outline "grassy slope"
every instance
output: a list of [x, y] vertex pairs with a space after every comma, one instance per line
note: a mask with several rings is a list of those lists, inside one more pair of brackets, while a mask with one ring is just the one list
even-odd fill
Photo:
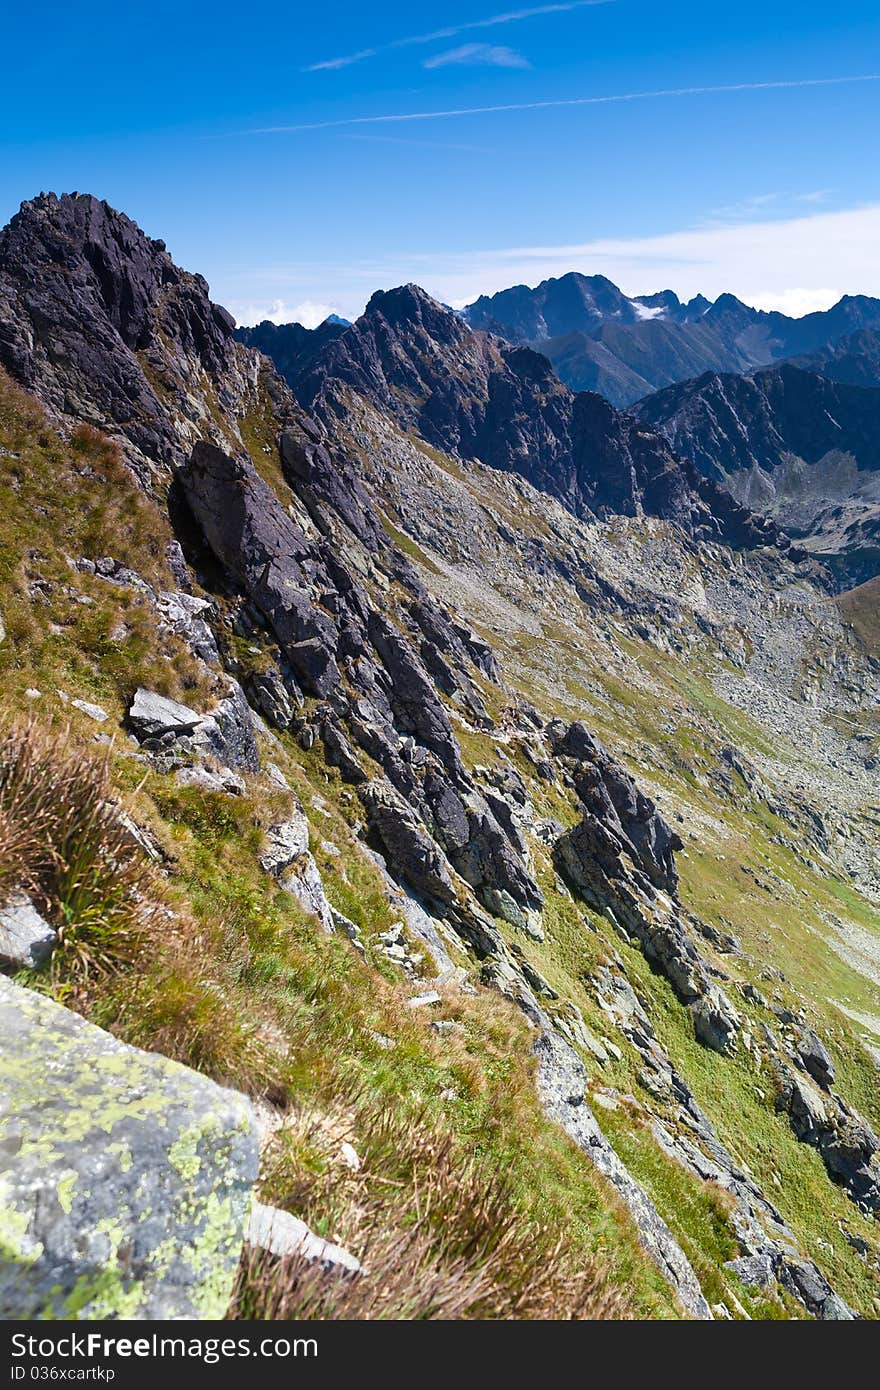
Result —
[[[683, 902], [704, 920], [736, 936], [755, 964], [715, 954], [714, 961], [737, 981], [753, 980], [772, 1004], [807, 1010], [808, 1021], [828, 1042], [837, 1067], [839, 1091], [880, 1129], [877, 1066], [843, 1007], [857, 1010], [862, 1020], [880, 1017], [879, 985], [837, 952], [828, 919], [843, 918], [880, 940], [880, 914], [828, 865], [817, 861], [799, 833], [740, 785], [732, 798], [713, 784], [709, 774], [724, 743], [797, 764], [799, 750], [783, 747], [754, 721], [716, 696], [699, 653], [688, 665], [649, 644], [620, 636], [617, 648], [629, 657], [624, 677], [612, 670], [587, 608], [574, 601], [568, 622], [544, 621], [541, 635], [491, 632], [508, 681], [546, 713], [584, 719], [644, 784], [653, 788], [667, 814], [678, 814], [687, 849], [679, 858]], [[555, 892], [550, 872], [546, 877], [548, 938], [543, 946], [520, 941], [525, 953], [564, 997], [578, 1003], [592, 1032], [608, 1036], [608, 1023], [587, 983], [597, 963], [618, 952], [646, 1000], [658, 1034], [732, 1153], [746, 1164], [811, 1255], [846, 1299], [871, 1318], [880, 1310], [877, 1276], [842, 1236], [843, 1227], [868, 1241], [875, 1269], [880, 1268], [878, 1229], [829, 1181], [817, 1152], [795, 1141], [787, 1121], [774, 1113], [774, 1080], [743, 1050], [724, 1060], [695, 1044], [690, 1021], [665, 980], [653, 974], [638, 951], [624, 945], [602, 919], [590, 916], [595, 934], [584, 933], [578, 912]], [[718, 1270], [718, 1259], [730, 1236], [712, 1188], [691, 1182], [663, 1156], [638, 1113], [610, 1112], [599, 1105], [595, 1114], [632, 1170], [644, 1183], [700, 1274], [710, 1298], [734, 1296], [758, 1316], [771, 1316]], [[638, 1080], [638, 1058], [619, 1036], [625, 1059], [602, 1066], [585, 1058], [598, 1086], [650, 1099]], [[530, 785], [538, 811], [569, 824], [575, 814], [534, 779]], [[756, 1038], [762, 1024], [777, 1025], [770, 1012], [746, 1001], [734, 984], [727, 987]], [[471, 762], [491, 761], [491, 740], [480, 734], [461, 739]], [[763, 965], [784, 971], [785, 983], [761, 979]], [[440, 465], [454, 476], [461, 466], [444, 459]], [[529, 763], [515, 758], [519, 771], [529, 778]], [[479, 629], [477, 606], [468, 616]]]
[[[674, 1316], [668, 1292], [637, 1245], [613, 1198], [586, 1161], [541, 1115], [532, 1091], [528, 1033], [518, 1013], [487, 993], [445, 998], [442, 1015], [464, 1027], [440, 1036], [404, 1003], [410, 991], [374, 948], [375, 935], [394, 918], [382, 886], [353, 833], [357, 805], [334, 771], [287, 739], [265, 751], [281, 765], [309, 813], [317, 856], [330, 898], [363, 926], [370, 962], [364, 967], [345, 942], [326, 939], [260, 871], [256, 859], [261, 827], [284, 812], [284, 797], [252, 781], [241, 801], [183, 790], [132, 760], [123, 739], [113, 754], [113, 778], [169, 856], [166, 890], [177, 918], [164, 943], [93, 990], [56, 977], [50, 987], [133, 1043], [157, 1048], [287, 1107], [292, 1120], [267, 1157], [264, 1194], [305, 1214], [319, 1230], [346, 1235], [337, 1139], [342, 1132], [365, 1154], [371, 1193], [391, 1182], [405, 1195], [417, 1179], [417, 1165], [376, 1135], [376, 1109], [429, 1132], [450, 1133], [462, 1156], [475, 1151], [488, 1169], [506, 1170], [515, 1206], [525, 1217], [566, 1233], [574, 1260], [597, 1256], [640, 1316]], [[876, 917], [846, 885], [808, 865], [774, 839], [785, 828], [761, 804], [722, 798], [703, 775], [713, 756], [706, 723], [747, 749], [766, 742], [761, 730], [714, 695], [707, 680], [643, 644], [631, 644], [637, 680], [623, 681], [605, 668], [600, 645], [576, 620], [504, 654], [510, 677], [543, 709], [587, 720], [698, 831], [681, 862], [684, 900], [707, 920], [736, 933], [747, 951], [786, 970], [782, 1002], [811, 999], [810, 1015], [831, 1044], [845, 1094], [878, 1123], [875, 1069], [834, 999], [876, 1013], [876, 992], [827, 947], [821, 912], [842, 911], [876, 931]], [[44, 719], [71, 721], [74, 741], [90, 743], [97, 727], [56, 694], [98, 700], [116, 720], [140, 681], [198, 705], [211, 695], [202, 675], [182, 650], [165, 660], [151, 611], [128, 592], [69, 569], [62, 556], [112, 554], [160, 586], [169, 582], [164, 563], [167, 524], [93, 439], [72, 449], [53, 433], [27, 398], [4, 384], [0, 392], [0, 460], [11, 501], [0, 519], [5, 640], [0, 646], [0, 669], [9, 710], [38, 709]], [[809, 1251], [851, 1302], [872, 1316], [877, 1285], [838, 1230], [839, 1222], [876, 1243], [874, 1229], [828, 1181], [820, 1162], [773, 1112], [771, 1084], [743, 1054], [725, 1061], [695, 1046], [687, 1017], [667, 986], [600, 918], [583, 915], [557, 888], [547, 860], [539, 865], [547, 897], [547, 943], [515, 942], [601, 1036], [610, 1033], [588, 981], [597, 965], [618, 953], [649, 1005], [658, 1033], [733, 1152], [747, 1163]], [[644, 1181], [699, 1272], [708, 1296], [762, 1317], [794, 1312], [753, 1299], [718, 1266], [733, 1251], [723, 1196], [691, 1179], [661, 1154], [637, 1105], [595, 1111], [628, 1165]], [[595, 1087], [643, 1097], [635, 1052], [611, 1033], [624, 1055], [602, 1068], [586, 1057]], [[260, 413], [241, 430], [268, 481], [282, 488]], [[538, 811], [570, 823], [577, 813], [564, 796], [533, 784]], [[462, 730], [465, 759], [485, 763], [494, 755], [490, 737]], [[564, 696], [546, 691], [546, 669], [564, 672]], [[669, 715], [676, 730], [658, 745], [658, 718]], [[765, 1015], [736, 996], [736, 1004], [758, 1024]], [[747, 868], [772, 884], [772, 893], [758, 887]], [[130, 632], [122, 641], [114, 632], [121, 615]], [[501, 708], [497, 690], [488, 688], [489, 708]]]
[[[809, 1020], [829, 1043], [837, 1066], [839, 1089], [878, 1129], [880, 1113], [876, 1065], [838, 1003], [878, 1014], [878, 987], [835, 953], [821, 913], [844, 912], [880, 935], [880, 915], [841, 880], [775, 842], [782, 831], [791, 840], [792, 828], [749, 800], [739, 809], [693, 778], [693, 752], [679, 746], [674, 757], [660, 755], [650, 771], [659, 791], [666, 790], [682, 816], [688, 856], [680, 856], [682, 900], [709, 923], [734, 934], [754, 960], [783, 970], [787, 984], [768, 983], [734, 957], [716, 957], [717, 964], [739, 980], [753, 979], [770, 1001], [797, 1009], [807, 1002]], [[690, 1021], [665, 980], [652, 973], [637, 950], [622, 945], [598, 918], [593, 924], [626, 961], [627, 975], [643, 989], [659, 1036], [734, 1156], [746, 1164], [808, 1251], [846, 1299], [869, 1316], [876, 1316], [877, 1280], [841, 1234], [842, 1225], [880, 1249], [875, 1222], [863, 1216], [828, 1179], [818, 1154], [794, 1140], [786, 1120], [774, 1114], [774, 1083], [742, 1050], [732, 1059], [718, 1058], [694, 1042]], [[596, 1114], [636, 1174], [644, 1181], [700, 1272], [713, 1264], [718, 1241], [710, 1188], [683, 1204], [661, 1172], [668, 1166], [648, 1136], [623, 1142], [621, 1121], [600, 1109]], [[621, 753], [656, 726], [657, 704], [651, 693], [629, 688], [624, 706], [614, 682], [605, 682], [613, 698], [592, 723]], [[554, 978], [547, 955], [561, 963], [559, 947], [546, 952], [541, 967], [560, 991], [581, 1005], [589, 1027], [600, 1029], [604, 1018], [577, 981], [583, 977], [585, 952]], [[715, 698], [707, 685], [692, 677], [687, 689], [701, 715], [721, 719], [740, 746], [749, 746], [748, 720]], [[601, 1083], [646, 1097], [632, 1066], [612, 1065]], [[735, 1006], [752, 1020], [753, 1037], [762, 1023], [776, 1023], [768, 1011], [749, 1003], [734, 989]], [[644, 650], [644, 670], [657, 676], [657, 654]], [[723, 827], [723, 835], [714, 844], [705, 822]], [[569, 953], [580, 935], [570, 931]], [[663, 657], [661, 677], [672, 664]], [[629, 761], [637, 777], [646, 771]], [[688, 836], [687, 826], [701, 827]]]
[[[561, 1271], [593, 1270], [600, 1292], [622, 1290], [620, 1311], [659, 1319], [677, 1315], [668, 1289], [640, 1247], [616, 1199], [585, 1158], [541, 1113], [533, 1090], [529, 1032], [519, 1012], [486, 990], [445, 997], [441, 1015], [462, 1026], [442, 1036], [431, 1029], [427, 1012], [406, 1007], [412, 990], [375, 949], [375, 935], [394, 918], [376, 870], [357, 845], [351, 795], [319, 757], [284, 739], [263, 750], [283, 768], [310, 815], [317, 856], [331, 900], [362, 925], [369, 961], [364, 965], [345, 940], [327, 939], [256, 862], [262, 827], [283, 815], [290, 798], [253, 778], [241, 799], [197, 792], [147, 770], [121, 735], [110, 753], [114, 787], [139, 823], [149, 828], [164, 853], [161, 893], [169, 908], [134, 961], [120, 957], [112, 973], [87, 977], [64, 950], [51, 973], [29, 979], [134, 1044], [156, 1049], [270, 1101], [287, 1120], [270, 1147], [262, 1194], [308, 1216], [317, 1229], [356, 1238], [337, 1141], [343, 1133], [362, 1155], [368, 1193], [396, 1191], [404, 1215], [415, 1198], [418, 1164], [407, 1143], [384, 1140], [377, 1116], [393, 1116], [401, 1134], [449, 1144], [459, 1171], [475, 1160], [487, 1183], [503, 1174], [506, 1204], [538, 1252], [552, 1252], [558, 1233], [565, 1239], [555, 1261]], [[170, 534], [162, 513], [142, 496], [104, 443], [84, 431], [73, 446], [53, 432], [34, 403], [0, 377], [0, 483], [9, 501], [0, 515], [3, 639], [0, 660], [6, 718], [27, 711], [48, 727], [67, 727], [72, 748], [86, 748], [120, 720], [135, 687], [141, 683], [202, 707], [211, 697], [210, 683], [183, 650], [159, 636], [152, 608], [129, 591], [73, 569], [64, 559], [110, 554], [159, 586], [171, 585], [163, 553]], [[101, 703], [111, 718], [100, 727], [68, 703], [77, 697]], [[242, 433], [257, 448], [265, 421], [253, 420]], [[520, 1278], [500, 1258], [495, 1282]], [[561, 1278], [558, 1310], [564, 1313], [567, 1286]]]
[[845, 620], [851, 624], [868, 650], [876, 654], [880, 649], [880, 579], [874, 578], [839, 596], [835, 601]]

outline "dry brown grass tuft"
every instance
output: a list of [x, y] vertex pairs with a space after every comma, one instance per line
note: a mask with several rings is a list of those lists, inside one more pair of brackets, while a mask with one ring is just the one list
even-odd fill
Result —
[[92, 459], [100, 460], [111, 466], [121, 462], [121, 452], [118, 444], [89, 423], [80, 423], [71, 431], [70, 442], [71, 448], [78, 454], [85, 455]]
[[153, 867], [132, 835], [121, 809], [111, 796], [109, 754], [97, 758], [74, 747], [68, 731], [49, 733], [30, 722], [12, 724], [0, 741], [0, 902], [19, 892], [32, 896], [58, 929], [60, 938], [51, 969], [75, 987], [131, 958], [162, 910], [156, 894]]
[[287, 1204], [296, 1207], [311, 1223], [357, 1254], [365, 1272], [356, 1278], [342, 1277], [296, 1255], [280, 1259], [246, 1247], [229, 1316], [235, 1319], [489, 1319], [520, 1320], [623, 1319], [631, 1315], [627, 1299], [601, 1263], [576, 1254], [565, 1238], [529, 1218], [516, 1203], [507, 1176], [464, 1151], [452, 1133], [445, 1133], [425, 1116], [412, 1123], [377, 1099], [351, 1095], [360, 1167], [355, 1173], [340, 1163], [318, 1163], [322, 1141], [329, 1155], [344, 1131], [345, 1120], [300, 1121], [278, 1130], [266, 1155], [276, 1189], [287, 1187]]

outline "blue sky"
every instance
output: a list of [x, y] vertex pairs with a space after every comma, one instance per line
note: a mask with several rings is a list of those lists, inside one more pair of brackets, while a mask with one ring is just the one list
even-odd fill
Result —
[[182, 3], [85, 0], [8, 13], [4, 21], [3, 154], [0, 164], [0, 220], [40, 189], [93, 191], [129, 213], [152, 235], [164, 237], [178, 262], [207, 276], [214, 296], [245, 322], [266, 316], [315, 322], [329, 309], [352, 317], [373, 290], [414, 278], [448, 303], [571, 269], [608, 274], [632, 294], [670, 287], [684, 295], [731, 290], [751, 302], [803, 312], [851, 291], [880, 294], [880, 9], [876, 1], [718, 4], [647, 0], [518, 4], [516, 0], [430, 0], [421, 4]]

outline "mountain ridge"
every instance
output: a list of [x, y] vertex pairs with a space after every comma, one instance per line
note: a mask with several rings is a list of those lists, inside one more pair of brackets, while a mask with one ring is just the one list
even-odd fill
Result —
[[[112, 967], [100, 976], [75, 973], [93, 919], [46, 887], [44, 908], [62, 927], [46, 986], [143, 1046], [165, 1047], [253, 1092], [266, 1118], [261, 1197], [292, 1208], [366, 1258], [358, 1288], [369, 1294], [376, 1218], [393, 1243], [416, 1230], [417, 1274], [445, 1288], [449, 1271], [483, 1281], [464, 1315], [530, 1316], [574, 1307], [566, 1281], [572, 1269], [661, 1316], [852, 1318], [875, 1298], [873, 1213], [880, 1202], [877, 1088], [862, 1033], [879, 1002], [863, 957], [880, 900], [873, 816], [878, 667], [862, 635], [835, 604], [820, 566], [783, 546], [644, 426], [598, 397], [574, 398], [540, 354], [474, 331], [413, 286], [375, 296], [369, 315], [328, 342], [293, 394], [267, 358], [235, 340], [229, 316], [211, 305], [208, 290], [104, 203], [35, 199], [0, 243], [0, 351], [31, 397], [1, 379], [5, 636], [0, 645], [7, 700], [15, 710], [66, 721], [79, 749], [100, 743], [121, 786], [137, 786], [130, 820], [170, 897], [141, 953], [104, 936]], [[515, 1231], [516, 1259], [481, 1263], [468, 1242], [487, 1167], [510, 1174], [516, 1197], [491, 1189], [494, 1232]], [[552, 1284], [543, 1305], [514, 1281], [544, 1264]], [[442, 1200], [439, 1235], [419, 1217], [426, 1189]], [[474, 1177], [440, 1189], [444, 1168], [468, 1160]], [[612, 1249], [613, 1260], [596, 1272], [587, 1251]], [[737, 548], [734, 523], [758, 528]]]
[[650, 395], [635, 405], [633, 413], [664, 433], [674, 447], [687, 454], [701, 470], [731, 491], [743, 503], [774, 516], [798, 541], [832, 565], [842, 586], [860, 583], [876, 575], [880, 556], [880, 389], [838, 382], [789, 363], [746, 376], [709, 374]]
[[328, 338], [306, 362], [299, 356], [292, 365], [285, 349], [277, 351], [284, 332], [275, 335], [277, 367], [287, 364], [289, 383], [306, 407], [333, 416], [332, 395], [344, 384], [431, 443], [498, 468], [518, 472], [581, 516], [617, 512], [652, 514], [675, 522], [689, 533], [719, 536], [735, 545], [788, 544], [781, 532], [739, 507], [663, 443], [594, 393], [572, 393], [555, 375], [546, 357], [528, 347], [515, 346], [471, 328], [413, 284], [374, 294], [358, 321]]
[[[699, 295], [684, 306], [670, 290], [657, 295], [629, 298], [602, 277], [587, 277], [571, 272], [530, 289], [524, 286], [480, 298], [461, 312], [476, 327], [490, 327], [502, 337], [542, 349], [566, 382], [577, 389], [595, 389], [619, 406], [630, 406], [642, 395], [707, 371], [746, 372], [782, 359], [827, 350], [842, 338], [864, 329], [873, 331], [880, 322], [880, 302], [867, 296], [844, 296], [830, 309], [792, 318], [779, 312], [753, 309], [728, 292], [711, 302]], [[650, 317], [643, 316], [649, 302], [662, 300]], [[602, 296], [592, 294], [593, 281], [600, 280]]]

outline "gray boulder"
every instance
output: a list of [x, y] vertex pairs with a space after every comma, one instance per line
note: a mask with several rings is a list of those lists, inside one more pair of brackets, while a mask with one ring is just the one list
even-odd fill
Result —
[[823, 1089], [828, 1089], [835, 1079], [835, 1072], [832, 1060], [824, 1044], [815, 1032], [806, 1028], [800, 1035], [797, 1042], [797, 1051], [808, 1073]]
[[178, 702], [141, 687], [136, 692], [127, 714], [127, 723], [137, 739], [154, 751], [188, 752], [190, 756], [214, 756], [227, 767], [255, 773], [260, 766], [251, 713], [241, 687], [231, 679], [228, 694], [208, 713], [202, 714]]
[[190, 767], [180, 767], [176, 773], [176, 780], [181, 786], [198, 788], [205, 791], [239, 796], [244, 794], [246, 787], [244, 780], [237, 774], [224, 767], [215, 772], [201, 765]]
[[50, 956], [57, 941], [57, 934], [38, 912], [28, 897], [18, 896], [0, 910], [0, 961], [14, 967], [36, 968]]
[[0, 978], [0, 1210], [0, 1319], [222, 1319], [230, 1296], [258, 1167], [257, 1130], [249, 1101], [172, 1061], [128, 1046], [47, 998]]
[[301, 805], [297, 804], [294, 814], [287, 820], [269, 827], [266, 833], [266, 844], [260, 856], [260, 863], [264, 869], [279, 881], [281, 887], [295, 898], [306, 912], [316, 917], [326, 932], [333, 933], [336, 928], [335, 914], [326, 896], [318, 867], [309, 849], [309, 830], [308, 821]]
[[740, 1020], [724, 994], [714, 986], [710, 986], [703, 995], [691, 1003], [690, 1009], [693, 1016], [695, 1035], [699, 1041], [712, 1050], [722, 1054], [735, 1051]]
[[193, 734], [202, 722], [204, 716], [182, 704], [141, 687], [136, 692], [128, 711], [128, 724], [138, 739], [157, 739], [166, 735], [179, 736]]
[[266, 832], [266, 844], [260, 855], [260, 864], [264, 869], [275, 877], [280, 877], [299, 857], [307, 852], [309, 847], [309, 828], [308, 821], [302, 807], [298, 806], [293, 815], [286, 821], [270, 826]]

